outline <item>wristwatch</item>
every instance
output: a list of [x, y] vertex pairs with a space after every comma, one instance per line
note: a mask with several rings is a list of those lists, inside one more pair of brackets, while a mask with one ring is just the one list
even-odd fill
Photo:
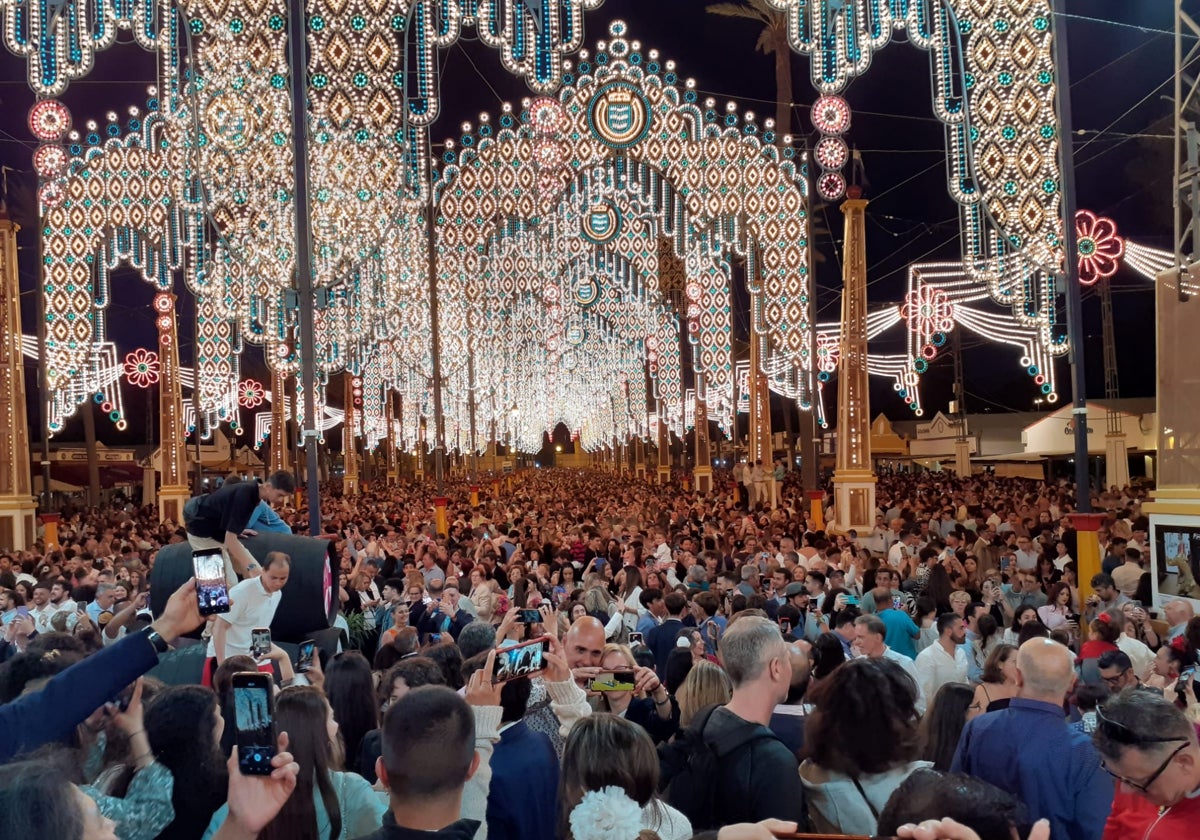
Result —
[[143, 636], [147, 639], [154, 648], [157, 654], [163, 654], [169, 651], [169, 646], [166, 640], [150, 625], [142, 631]]

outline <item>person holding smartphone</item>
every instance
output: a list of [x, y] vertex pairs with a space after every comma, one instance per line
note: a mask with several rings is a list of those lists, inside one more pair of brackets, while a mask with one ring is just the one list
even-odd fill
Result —
[[206, 663], [202, 680], [203, 685], [211, 685], [212, 672], [231, 655], [250, 655], [254, 628], [269, 628], [282, 597], [282, 590], [288, 581], [291, 569], [291, 558], [282, 552], [270, 552], [265, 558], [261, 576], [243, 580], [228, 592], [231, 604], [229, 612], [218, 614], [208, 646]]
[[632, 673], [634, 689], [618, 691], [608, 690], [596, 692], [602, 710], [624, 718], [646, 730], [656, 744], [669, 740], [679, 728], [679, 714], [678, 707], [652, 669], [638, 666], [628, 647], [610, 643], [605, 646], [601, 662], [602, 671], [606, 674]]

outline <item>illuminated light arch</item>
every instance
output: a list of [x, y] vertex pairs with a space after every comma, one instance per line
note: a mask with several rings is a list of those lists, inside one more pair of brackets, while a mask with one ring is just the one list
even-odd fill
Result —
[[[682, 369], [673, 307], [661, 306], [667, 295], [683, 297], [681, 315], [688, 323], [688, 341], [693, 345], [697, 381], [714, 417], [727, 429], [731, 422], [729, 265], [706, 235], [696, 237], [683, 204], [668, 182], [650, 167], [619, 159], [582, 172], [534, 224], [513, 219], [500, 225], [492, 239], [483, 245], [481, 286], [488, 291], [481, 299], [483, 323], [493, 324], [493, 314], [502, 315], [515, 293], [539, 297], [550, 314], [539, 327], [550, 338], [580, 317], [598, 316], [624, 340], [648, 343], [655, 330], [652, 320], [666, 316], [668, 324], [658, 322], [658, 345], [668, 350], [650, 370], [655, 398], [664, 400], [664, 414], [671, 429], [682, 435], [692, 400], [683, 400]], [[531, 104], [531, 112], [544, 115], [561, 107], [539, 101]], [[511, 335], [512, 330], [488, 331], [487, 337]], [[706, 247], [715, 247], [716, 254], [705, 254]]]
[[170, 288], [172, 271], [183, 266], [187, 224], [181, 209], [172, 200], [171, 185], [181, 170], [179, 157], [163, 151], [167, 128], [158, 113], [147, 114], [139, 129], [85, 150], [79, 149], [60, 185], [63, 199], [43, 210], [45, 266], [43, 292], [47, 315], [46, 351], [49, 380], [53, 387], [81, 374], [91, 343], [104, 335], [104, 312], [111, 298], [109, 272], [126, 261], [158, 288]]
[[1054, 340], [1056, 290], [1052, 276], [1063, 269], [1061, 191], [1050, 7], [1048, 0], [843, 0], [768, 0], [787, 14], [788, 37], [793, 49], [811, 58], [811, 77], [816, 88], [827, 95], [843, 91], [853, 79], [868, 72], [875, 52], [889, 44], [899, 32], [930, 54], [934, 112], [947, 128], [948, 190], [961, 207], [964, 270], [999, 303], [1010, 306], [1017, 324], [1038, 330], [1048, 352]]
[[[624, 23], [615, 22], [610, 29], [613, 40], [601, 43], [595, 58], [583, 53], [558, 96], [566, 117], [563, 133], [572, 153], [556, 186], [560, 190], [597, 165], [613, 160], [626, 167], [656, 170], [681, 198], [696, 237], [705, 235], [747, 255], [756, 267], [751, 287], [754, 334], [766, 350], [764, 365], [785, 365], [803, 373], [810, 362], [806, 348], [810, 335], [811, 286], [806, 270], [807, 204], [795, 164], [773, 148], [769, 124], [766, 131], [747, 119], [743, 124], [733, 106], [718, 114], [714, 104], [697, 105], [693, 82], [680, 86], [672, 63], [661, 63], [655, 51], [643, 54], [638, 43], [626, 40]], [[439, 283], [467, 308], [478, 305], [490, 288], [479, 280], [484, 272], [484, 246], [507, 220], [541, 218], [560, 197], [553, 180], [535, 166], [540, 137], [528, 114], [514, 114], [507, 106], [495, 131], [490, 121], [482, 122], [478, 136], [466, 135], [461, 152], [447, 152], [450, 161], [439, 184]]]

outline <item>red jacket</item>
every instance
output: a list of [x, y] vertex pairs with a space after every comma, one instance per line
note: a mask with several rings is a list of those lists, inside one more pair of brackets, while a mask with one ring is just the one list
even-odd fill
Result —
[[1200, 823], [1200, 797], [1185, 798], [1167, 810], [1160, 817], [1158, 808], [1139, 795], [1130, 791], [1125, 785], [1118, 783], [1111, 812], [1105, 826], [1103, 840], [1191, 840], [1196, 837]]

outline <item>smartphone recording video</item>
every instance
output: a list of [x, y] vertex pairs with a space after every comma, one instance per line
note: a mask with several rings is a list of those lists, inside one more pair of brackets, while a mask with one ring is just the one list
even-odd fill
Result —
[[790, 618], [779, 618], [779, 622], [781, 633], [785, 636], [791, 633], [792, 629], [792, 623]]
[[518, 619], [520, 623], [529, 624], [542, 623], [543, 617], [540, 611], [536, 609], [521, 609], [519, 613]]
[[638, 632], [629, 632], [629, 646], [632, 647], [645, 645], [643, 633]]
[[547, 667], [544, 655], [549, 645], [549, 639], [545, 636], [527, 642], [497, 651], [492, 678], [493, 683], [503, 682], [517, 678], [530, 676], [543, 670]]
[[590, 690], [599, 692], [612, 691], [633, 691], [636, 686], [636, 677], [633, 671], [619, 671], [598, 674], [590, 684]]
[[250, 654], [256, 661], [260, 661], [266, 658], [271, 649], [271, 634], [269, 628], [253, 628], [251, 635], [251, 639]]
[[225, 574], [225, 563], [220, 549], [207, 549], [193, 553], [193, 566], [196, 583], [200, 615], [205, 616], [229, 612], [230, 604]]
[[276, 739], [273, 710], [272, 677], [266, 674], [250, 673], [233, 674], [232, 681], [235, 710], [235, 719], [239, 766], [242, 773], [248, 775], [268, 775], [272, 772], [271, 762], [276, 750]]
[[315, 641], [310, 639], [301, 642], [298, 648], [298, 652], [295, 670], [298, 673], [304, 673], [310, 671], [312, 667], [315, 650]]

